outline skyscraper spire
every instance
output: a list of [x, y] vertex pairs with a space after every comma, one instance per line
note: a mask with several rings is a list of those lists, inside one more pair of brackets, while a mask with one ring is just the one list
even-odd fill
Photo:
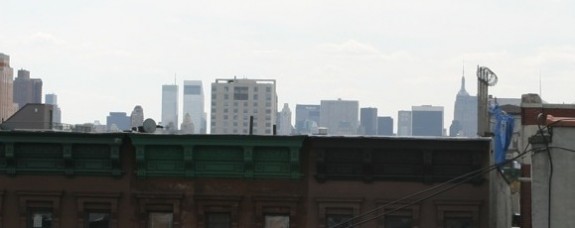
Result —
[[460, 96], [469, 96], [469, 95], [465, 88], [465, 83], [464, 66], [462, 72], [461, 86], [460, 90], [457, 95]]

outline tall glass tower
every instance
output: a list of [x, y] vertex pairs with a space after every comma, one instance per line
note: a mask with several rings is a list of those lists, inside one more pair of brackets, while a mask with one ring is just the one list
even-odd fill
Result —
[[377, 108], [369, 107], [365, 108], [361, 108], [360, 111], [360, 123], [361, 132], [358, 132], [362, 135], [377, 135], [378, 131], [378, 125]]
[[340, 99], [336, 100], [320, 100], [320, 127], [326, 127], [328, 135], [357, 135], [359, 124], [359, 120], [358, 116], [359, 110], [359, 102], [355, 100], [345, 100]]
[[178, 85], [162, 85], [162, 124], [167, 132], [174, 131], [178, 130]]
[[202, 83], [202, 81], [196, 80], [184, 80], [183, 97], [183, 118], [189, 113], [193, 127], [193, 134], [206, 134], [206, 124], [204, 106], [204, 93]]
[[422, 105], [424, 106], [412, 106], [412, 136], [443, 136], [443, 115], [444, 107], [440, 106]]
[[58, 107], [57, 96], [56, 94], [46, 94], [45, 97], [45, 103], [48, 104], [52, 105], [54, 106], [53, 111], [53, 115], [52, 122], [55, 123], [61, 123], [61, 109]]

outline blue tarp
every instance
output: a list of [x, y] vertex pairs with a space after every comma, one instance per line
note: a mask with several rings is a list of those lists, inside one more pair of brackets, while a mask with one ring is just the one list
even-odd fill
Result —
[[514, 121], [513, 117], [501, 110], [499, 106], [496, 104], [490, 108], [490, 112], [495, 119], [495, 125], [493, 130], [494, 136], [494, 158], [495, 162], [499, 167], [506, 159], [506, 151], [507, 151], [512, 138], [514, 126]]

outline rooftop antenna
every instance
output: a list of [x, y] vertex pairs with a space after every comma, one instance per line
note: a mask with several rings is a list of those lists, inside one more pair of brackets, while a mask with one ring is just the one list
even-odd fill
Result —
[[465, 73], [465, 61], [463, 57], [462, 64], [462, 74], [464, 77]]
[[462, 65], [462, 84], [463, 82], [462, 87], [464, 90], [465, 86], [465, 61], [463, 58]]
[[488, 87], [493, 86], [497, 84], [498, 78], [496, 74], [487, 67], [478, 65], [476, 73], [478, 82], [478, 89], [477, 93], [478, 105], [478, 135], [482, 137], [487, 137], [490, 135], [489, 128], [489, 119]]
[[462, 68], [462, 76], [464, 84], [466, 82], [464, 81], [465, 79], [465, 63], [463, 59]]

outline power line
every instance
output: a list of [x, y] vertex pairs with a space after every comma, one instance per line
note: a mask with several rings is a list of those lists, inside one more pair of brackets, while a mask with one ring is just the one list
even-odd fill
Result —
[[[518, 158], [519, 158], [534, 150], [533, 148], [529, 150], [526, 150], [518, 155], [499, 164], [494, 164], [484, 168], [472, 171], [449, 180], [433, 187], [414, 193], [393, 201], [347, 220], [336, 225], [330, 228], [344, 228], [353, 227], [381, 217], [390, 214], [428, 199], [447, 191], [459, 186], [479, 176], [489, 172], [501, 166], [511, 162]], [[388, 208], [394, 204], [402, 202], [406, 200], [427, 193], [431, 194], [411, 202], [402, 204], [398, 207], [391, 210], [385, 211], [381, 214], [377, 214], [371, 217], [367, 216], [386, 208]], [[448, 185], [454, 182], [457, 182], [449, 187]], [[438, 192], [431, 192], [437, 189], [439, 189]], [[443, 189], [440, 188], [447, 186], [447, 187]], [[528, 148], [529, 144], [525, 147]]]

